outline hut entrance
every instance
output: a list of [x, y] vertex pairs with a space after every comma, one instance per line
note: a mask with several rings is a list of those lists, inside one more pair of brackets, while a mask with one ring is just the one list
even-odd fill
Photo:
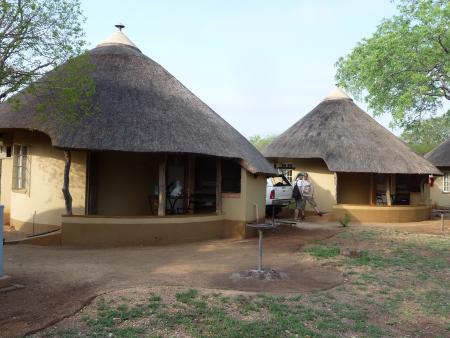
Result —
[[424, 203], [424, 183], [426, 175], [396, 174], [382, 174], [360, 173], [337, 173], [338, 180], [337, 187], [337, 200], [338, 204], [375, 205], [419, 205]]
[[165, 155], [142, 153], [114, 152], [90, 152], [88, 159], [87, 172], [86, 215], [129, 216], [191, 214], [220, 213], [222, 201], [222, 187], [224, 183], [225, 192], [240, 193], [240, 167], [238, 163], [232, 160], [222, 160], [215, 158], [203, 156], [181, 155]]

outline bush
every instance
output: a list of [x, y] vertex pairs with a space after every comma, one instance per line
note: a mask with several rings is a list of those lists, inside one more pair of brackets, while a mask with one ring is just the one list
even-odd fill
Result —
[[343, 218], [339, 220], [339, 222], [342, 226], [343, 227], [347, 227], [349, 223], [351, 220], [351, 218], [348, 212], [345, 213]]

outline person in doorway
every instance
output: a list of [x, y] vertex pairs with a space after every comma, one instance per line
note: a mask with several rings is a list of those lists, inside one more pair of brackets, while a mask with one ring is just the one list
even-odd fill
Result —
[[293, 191], [293, 197], [295, 201], [295, 207], [294, 216], [294, 220], [297, 221], [298, 219], [299, 213], [302, 207], [301, 206], [302, 197], [300, 191], [300, 182], [301, 182], [303, 178], [303, 174], [301, 171], [296, 177], [296, 179]]
[[299, 186], [300, 193], [302, 198], [301, 199], [300, 207], [301, 213], [301, 218], [304, 219], [305, 215], [306, 202], [308, 202], [310, 206], [314, 209], [317, 215], [321, 216], [323, 215], [318, 208], [316, 203], [314, 199], [314, 188], [312, 184], [309, 180], [309, 175], [305, 172], [302, 179], [297, 183]]

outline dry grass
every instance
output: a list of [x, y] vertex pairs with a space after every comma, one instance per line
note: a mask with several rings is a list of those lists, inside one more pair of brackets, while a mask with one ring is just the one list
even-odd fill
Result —
[[[349, 337], [423, 336], [445, 337], [450, 335], [450, 239], [442, 236], [415, 234], [383, 229], [350, 228], [329, 239], [312, 243], [298, 253], [299, 259], [315, 260], [318, 265], [336, 266], [345, 275], [345, 283], [337, 288], [315, 293], [275, 295], [167, 287], [130, 289], [111, 293], [98, 299], [80, 313], [39, 335], [50, 337], [253, 337]], [[355, 258], [346, 257], [339, 254], [339, 248], [359, 248], [363, 256]]]

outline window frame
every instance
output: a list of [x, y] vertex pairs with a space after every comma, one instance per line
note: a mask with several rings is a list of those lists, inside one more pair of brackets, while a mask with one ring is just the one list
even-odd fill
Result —
[[12, 189], [14, 192], [18, 192], [27, 193], [29, 186], [29, 147], [25, 144], [13, 144], [13, 152], [12, 156], [13, 160], [12, 181]]
[[442, 183], [442, 189], [443, 193], [450, 193], [450, 171], [445, 171], [443, 176]]

